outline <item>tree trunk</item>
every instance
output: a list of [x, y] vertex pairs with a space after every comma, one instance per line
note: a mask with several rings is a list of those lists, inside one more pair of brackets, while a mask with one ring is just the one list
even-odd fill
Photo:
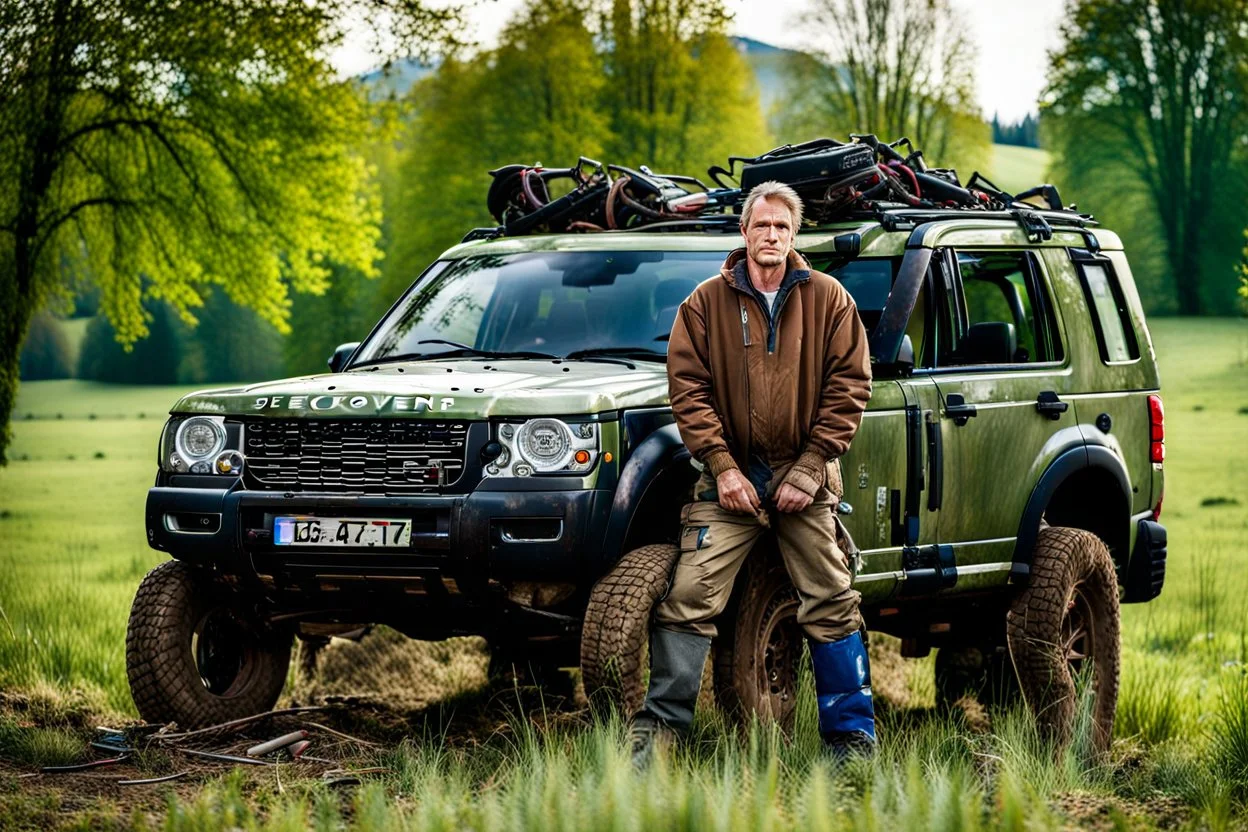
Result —
[[14, 283], [0, 287], [0, 467], [8, 463], [8, 448], [12, 439], [11, 421], [16, 402], [20, 373], [20, 353], [32, 313], [29, 299], [20, 296]]
[[1204, 278], [1202, 271], [1201, 252], [1202, 244], [1201, 229], [1203, 228], [1206, 212], [1199, 210], [1199, 206], [1189, 206], [1183, 230], [1175, 250], [1170, 253], [1170, 260], [1174, 274], [1179, 314], [1186, 316], [1197, 316], [1205, 314], [1201, 290]]

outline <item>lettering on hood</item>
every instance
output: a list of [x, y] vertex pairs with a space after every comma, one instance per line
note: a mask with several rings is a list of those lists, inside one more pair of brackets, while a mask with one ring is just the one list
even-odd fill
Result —
[[444, 412], [454, 407], [455, 397], [439, 396], [347, 395], [321, 394], [317, 395], [300, 395], [257, 397], [251, 408], [256, 411], [274, 409], [324, 411], [341, 410], [369, 410], [399, 412]]

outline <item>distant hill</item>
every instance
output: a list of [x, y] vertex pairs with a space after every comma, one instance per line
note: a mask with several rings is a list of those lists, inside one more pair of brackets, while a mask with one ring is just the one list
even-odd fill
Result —
[[[730, 39], [749, 64], [756, 77], [764, 112], [769, 112], [773, 104], [784, 92], [783, 65], [789, 55], [798, 53], [749, 38], [732, 36]], [[373, 88], [370, 94], [374, 99], [404, 96], [413, 85], [436, 70], [436, 63], [424, 63], [410, 58], [397, 61], [387, 70], [379, 68], [360, 75], [359, 80]]]
[[423, 63], [411, 57], [394, 62], [388, 69], [379, 68], [360, 75], [358, 79], [371, 88], [369, 97], [375, 100], [385, 99], [392, 96], [398, 98], [406, 94], [412, 86], [435, 71], [437, 63]]
[[735, 36], [730, 39], [749, 64], [755, 75], [759, 89], [760, 99], [764, 113], [770, 113], [773, 106], [785, 92], [784, 66], [789, 56], [801, 54], [796, 51], [779, 47], [749, 38]]

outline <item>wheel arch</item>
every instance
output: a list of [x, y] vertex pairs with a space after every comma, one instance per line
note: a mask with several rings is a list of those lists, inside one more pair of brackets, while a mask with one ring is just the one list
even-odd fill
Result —
[[1078, 528], [1094, 533], [1103, 540], [1109, 549], [1120, 578], [1130, 557], [1130, 512], [1132, 491], [1127, 470], [1120, 457], [1107, 447], [1096, 445], [1082, 445], [1066, 450], [1055, 458], [1037, 482], [1023, 512], [1015, 548], [1011, 576], [1012, 582], [1025, 583], [1030, 575], [1030, 567], [1042, 519], [1050, 525]]
[[606, 572], [624, 553], [650, 543], [665, 542], [675, 529], [681, 507], [685, 501], [688, 489], [698, 474], [690, 463], [691, 455], [681, 439], [675, 423], [656, 428], [632, 452], [619, 477], [595, 571], [598, 575]]

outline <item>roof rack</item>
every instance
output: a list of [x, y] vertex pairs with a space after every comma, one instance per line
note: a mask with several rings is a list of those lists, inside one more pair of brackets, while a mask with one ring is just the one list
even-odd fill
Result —
[[[868, 134], [851, 136], [849, 143], [827, 138], [777, 148], [755, 157], [729, 157], [729, 167], [712, 166], [707, 173], [715, 188], [692, 176], [654, 173], [647, 167], [627, 168], [582, 157], [570, 168], [546, 168], [541, 165], [509, 165], [489, 172], [493, 180], [486, 198], [489, 210], [499, 226], [470, 230], [463, 241], [544, 233], [596, 233], [617, 231], [712, 232], [735, 230], [746, 194], [760, 182], [777, 181], [790, 185], [803, 200], [805, 227], [859, 219], [879, 222], [890, 230], [902, 230], [929, 222], [972, 213], [979, 218], [1016, 222], [1032, 240], [1051, 239], [1053, 226], [1085, 228], [1095, 224], [1091, 216], [1063, 206], [1056, 186], [1045, 183], [1013, 196], [976, 171], [964, 186], [953, 169], [928, 167], [921, 150], [915, 150], [906, 137], [887, 144]], [[552, 184], [562, 189], [561, 196], [552, 196]]]

